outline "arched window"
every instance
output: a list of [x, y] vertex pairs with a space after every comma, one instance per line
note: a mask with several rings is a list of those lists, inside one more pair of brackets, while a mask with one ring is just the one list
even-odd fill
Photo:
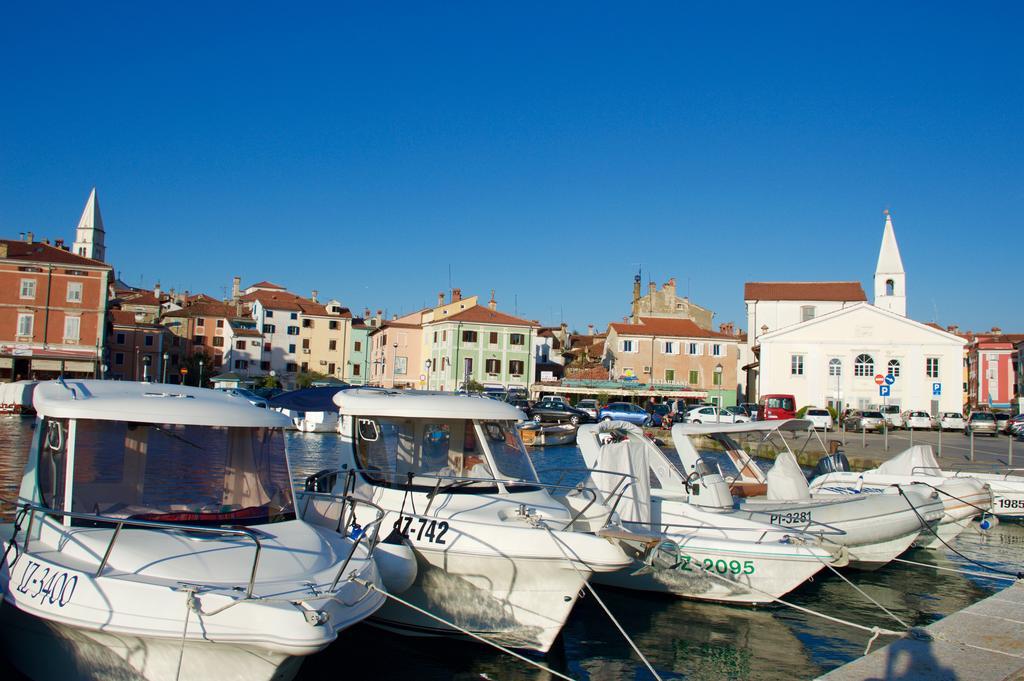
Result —
[[833, 358], [829, 360], [828, 370], [829, 368], [829, 376], [833, 376], [833, 377], [842, 375], [842, 363], [840, 359], [836, 358]]
[[893, 296], [895, 292], [895, 287], [894, 280], [888, 279], [885, 284], [886, 292], [886, 296]]
[[854, 376], [861, 377], [872, 376], [874, 372], [874, 360], [869, 354], [860, 354], [855, 359], [855, 367]]
[[895, 377], [899, 377], [901, 365], [899, 359], [892, 359], [888, 361], [887, 369], [887, 373]]

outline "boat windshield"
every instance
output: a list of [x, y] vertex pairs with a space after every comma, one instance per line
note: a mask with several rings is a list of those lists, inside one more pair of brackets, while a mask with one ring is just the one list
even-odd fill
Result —
[[774, 442], [770, 436], [774, 431], [765, 432], [759, 431], [745, 431], [742, 432], [689, 434], [688, 437], [695, 451], [704, 459], [705, 463], [717, 464], [727, 476], [745, 473], [752, 477], [760, 478], [759, 471], [749, 469], [750, 464], [746, 459], [773, 458], [779, 453], [786, 450], [784, 446]]
[[[294, 519], [295, 512], [283, 436], [279, 429], [180, 425], [91, 420], [76, 421], [70, 510], [114, 517], [198, 525], [252, 525]], [[41, 449], [40, 485], [46, 503], [56, 500], [46, 498], [45, 490], [55, 488], [48, 478], [56, 473], [56, 466], [47, 466], [49, 444], [60, 444], [59, 438], [47, 436]], [[49, 434], [54, 429], [45, 423], [43, 431]]]
[[460, 491], [496, 490], [496, 477], [536, 483], [536, 475], [511, 421], [491, 421], [477, 422], [461, 419], [424, 419], [377, 417], [356, 418], [356, 451], [359, 465], [368, 481], [388, 486], [403, 486], [409, 483], [410, 475], [414, 486], [430, 487], [460, 480]]

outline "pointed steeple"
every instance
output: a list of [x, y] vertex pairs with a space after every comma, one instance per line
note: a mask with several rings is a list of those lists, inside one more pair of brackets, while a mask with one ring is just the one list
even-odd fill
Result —
[[96, 188], [93, 187], [88, 198], [76, 229], [76, 235], [73, 250], [75, 254], [101, 261], [105, 260], [105, 232], [99, 206]]
[[875, 272], [874, 284], [875, 306], [906, 316], [906, 276], [894, 230], [890, 212], [887, 208], [884, 212], [885, 222], [881, 244]]

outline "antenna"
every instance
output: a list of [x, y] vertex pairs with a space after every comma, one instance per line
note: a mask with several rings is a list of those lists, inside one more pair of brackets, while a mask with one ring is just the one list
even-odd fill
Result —
[[448, 285], [449, 293], [452, 289], [452, 268], [450, 262], [448, 265]]

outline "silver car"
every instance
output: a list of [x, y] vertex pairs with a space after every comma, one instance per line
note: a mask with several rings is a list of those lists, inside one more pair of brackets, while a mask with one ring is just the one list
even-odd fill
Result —
[[987, 434], [992, 437], [996, 437], [998, 430], [997, 420], [992, 412], [977, 411], [971, 413], [964, 430], [965, 435], [969, 435], [973, 433], [983, 434]]
[[843, 421], [843, 425], [846, 430], [855, 431], [880, 431], [885, 429], [886, 425], [886, 419], [880, 411], [852, 411]]

